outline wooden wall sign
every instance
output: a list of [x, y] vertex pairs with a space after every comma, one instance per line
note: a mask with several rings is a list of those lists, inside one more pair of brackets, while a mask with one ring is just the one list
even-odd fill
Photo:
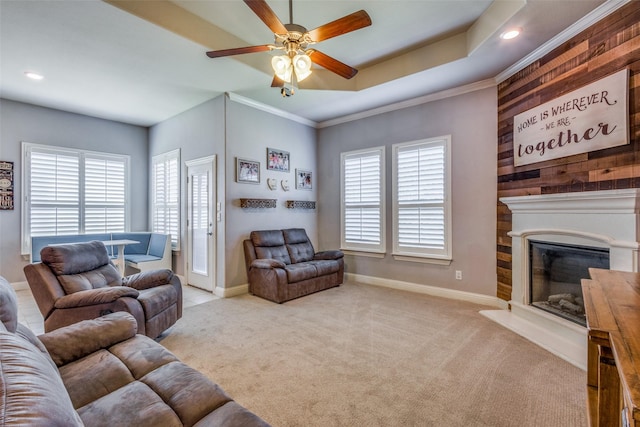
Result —
[[629, 143], [628, 112], [628, 70], [625, 69], [515, 116], [513, 128], [514, 146], [514, 165], [519, 166], [627, 144]]
[[14, 198], [13, 187], [14, 179], [13, 162], [4, 161], [0, 161], [0, 210], [14, 210]]

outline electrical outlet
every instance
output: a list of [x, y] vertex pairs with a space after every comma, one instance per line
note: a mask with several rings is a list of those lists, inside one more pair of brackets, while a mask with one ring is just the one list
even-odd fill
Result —
[[455, 273], [456, 280], [462, 280], [462, 271], [458, 270], [456, 270]]

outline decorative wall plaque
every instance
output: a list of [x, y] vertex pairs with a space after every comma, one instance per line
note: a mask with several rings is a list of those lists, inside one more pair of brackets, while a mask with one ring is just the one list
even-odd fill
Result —
[[0, 161], [0, 210], [14, 210], [14, 196], [13, 185], [14, 181], [13, 176], [13, 162], [4, 161]]
[[616, 73], [519, 114], [514, 117], [513, 132], [514, 165], [519, 166], [622, 145], [629, 143], [628, 108], [628, 91], [629, 72], [627, 68]]
[[316, 207], [316, 202], [314, 201], [303, 201], [287, 200], [286, 203], [286, 207], [290, 209], [315, 209]]
[[240, 198], [240, 208], [276, 208], [276, 199], [260, 199]]

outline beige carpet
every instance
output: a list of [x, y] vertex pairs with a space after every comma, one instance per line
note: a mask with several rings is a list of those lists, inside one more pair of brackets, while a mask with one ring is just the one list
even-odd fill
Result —
[[248, 295], [208, 302], [185, 310], [184, 316], [160, 342], [185, 362], [209, 376], [239, 402], [275, 426], [508, 426], [565, 427], [586, 425], [586, 373], [478, 314], [485, 306], [365, 285], [348, 283], [339, 287], [279, 305]]

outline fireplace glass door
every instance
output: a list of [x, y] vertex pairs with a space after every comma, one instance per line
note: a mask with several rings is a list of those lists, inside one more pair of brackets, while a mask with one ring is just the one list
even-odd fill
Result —
[[529, 241], [530, 266], [529, 276], [530, 296], [529, 304], [533, 306], [581, 325], [586, 326], [586, 320], [584, 312], [584, 305], [581, 287], [581, 279], [589, 277], [588, 269], [592, 267], [597, 268], [609, 269], [609, 250], [601, 248], [568, 245], [543, 242]]

